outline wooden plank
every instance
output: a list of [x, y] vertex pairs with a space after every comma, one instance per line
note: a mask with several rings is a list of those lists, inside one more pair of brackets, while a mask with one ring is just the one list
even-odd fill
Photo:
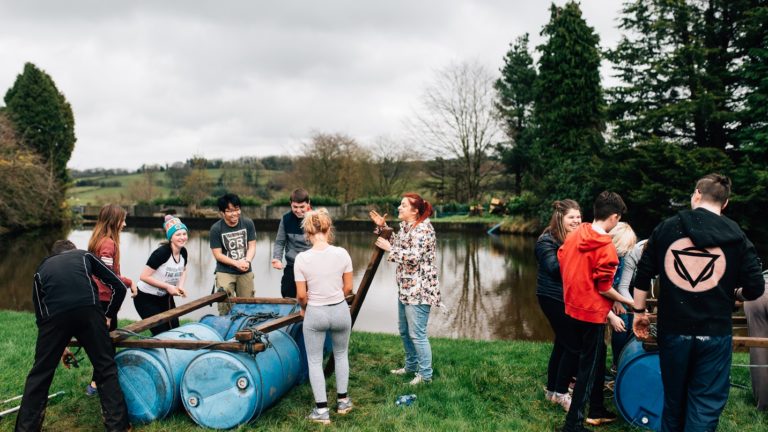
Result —
[[[385, 251], [376, 246], [374, 241], [372, 254], [365, 272], [357, 290], [350, 308], [351, 319], [353, 326], [360, 311], [374, 277]], [[388, 240], [391, 238], [394, 229], [384, 226], [378, 236]], [[327, 361], [324, 371], [327, 378], [334, 370], [334, 360], [332, 356]]]
[[[132, 339], [130, 340], [124, 340], [114, 343], [116, 347], [155, 349], [167, 348], [187, 350], [195, 350], [206, 349], [219, 350], [233, 352], [248, 352], [247, 345], [237, 342], [203, 341], [196, 340], [194, 341], [172, 340], [150, 339]], [[255, 352], [259, 352], [264, 351], [265, 347], [263, 343], [257, 343], [252, 345], [250, 351]]]
[[[368, 291], [377, 271], [379, 265], [383, 257], [385, 251], [377, 247], [374, 242], [374, 249], [365, 272], [356, 293], [350, 309], [353, 326], [365, 299]], [[383, 227], [378, 237], [381, 237], [388, 240], [392, 237], [393, 229], [389, 227]]]
[[733, 347], [749, 347], [764, 348], [768, 348], [768, 338], [760, 337], [753, 337], [733, 336]]
[[[143, 331], [154, 327], [168, 321], [170, 319], [179, 317], [188, 313], [206, 306], [212, 303], [221, 301], [226, 298], [226, 292], [218, 292], [180, 306], [175, 308], [148, 318], [128, 325], [123, 330], [134, 333], [139, 333]], [[113, 343], [126, 339], [131, 336], [117, 330], [110, 332]]]
[[229, 300], [230, 303], [248, 304], [297, 304], [297, 300], [290, 298], [269, 298], [257, 297], [253, 298], [243, 297], [230, 297]]
[[[299, 312], [296, 312], [259, 325], [253, 328], [255, 330], [263, 333], [267, 333], [275, 330], [303, 320], [303, 318]], [[251, 331], [243, 330], [236, 333], [235, 338], [240, 341], [245, 341], [250, 340]]]

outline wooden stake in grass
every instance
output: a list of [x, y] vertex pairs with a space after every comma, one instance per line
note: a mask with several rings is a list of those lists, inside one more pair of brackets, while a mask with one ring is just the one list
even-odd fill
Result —
[[[372, 255], [362, 279], [350, 307], [351, 321], [353, 327], [355, 322], [377, 270], [382, 258], [384, 254], [384, 250], [376, 246], [374, 240]], [[324, 371], [327, 378], [334, 370], [335, 363], [332, 355], [327, 362]], [[392, 228], [386, 226], [381, 228], [380, 232], [378, 236], [383, 238], [389, 240], [393, 232]]]

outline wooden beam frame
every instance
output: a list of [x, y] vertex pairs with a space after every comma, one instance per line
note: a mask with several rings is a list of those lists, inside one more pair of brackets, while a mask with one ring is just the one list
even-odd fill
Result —
[[[353, 326], [360, 311], [374, 277], [385, 251], [376, 246], [374, 241], [372, 254], [365, 272], [353, 299], [350, 309], [351, 318]], [[377, 238], [380, 237], [389, 240], [394, 230], [389, 227], [382, 227]], [[332, 356], [327, 361], [324, 371], [327, 378], [334, 371], [334, 360]]]
[[260, 352], [265, 350], [265, 345], [262, 343], [253, 344], [249, 349], [247, 345], [239, 342], [202, 341], [198, 340], [191, 341], [173, 340], [149, 339], [132, 339], [130, 340], [123, 340], [116, 343], [115, 346], [127, 348], [160, 349], [166, 348], [188, 350], [195, 350], [204, 349], [219, 350], [231, 352]]
[[[226, 292], [218, 292], [213, 294], [209, 295], [167, 311], [128, 325], [123, 330], [134, 333], [139, 333], [143, 331], [154, 327], [168, 321], [168, 320], [179, 317], [188, 313], [206, 306], [215, 302], [219, 302], [226, 299]], [[116, 329], [110, 333], [113, 343], [126, 339], [131, 335]]]

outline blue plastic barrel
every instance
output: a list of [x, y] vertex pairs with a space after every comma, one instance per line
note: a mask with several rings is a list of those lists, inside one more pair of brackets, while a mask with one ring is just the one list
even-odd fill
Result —
[[664, 396], [658, 352], [644, 350], [641, 341], [633, 338], [621, 351], [614, 389], [615, 405], [626, 421], [632, 425], [657, 431], [661, 429], [661, 422]]
[[[303, 333], [303, 321], [301, 322], [295, 323], [289, 326], [286, 330], [296, 343], [299, 351], [299, 359], [300, 365], [297, 383], [301, 384], [308, 380], [308, 364], [306, 350]], [[328, 340], [326, 340], [326, 345], [328, 344]]]
[[[190, 361], [204, 351], [196, 350], [164, 349], [126, 349], [119, 352], [115, 357], [118, 370], [118, 377], [126, 402], [131, 423], [147, 423], [163, 418], [180, 406], [179, 388], [183, 372]], [[216, 331], [207, 325], [198, 323], [190, 323], [154, 336], [153, 339], [174, 340], [209, 340], [219, 342], [223, 340]]]
[[202, 317], [200, 322], [208, 325], [215, 329], [225, 341], [234, 338], [236, 332], [246, 327], [259, 325], [271, 321], [298, 311], [298, 304], [276, 304], [262, 303], [260, 304], [234, 304], [227, 315], [221, 316], [209, 314]]
[[216, 429], [229, 429], [255, 419], [296, 384], [300, 368], [298, 347], [292, 338], [281, 329], [268, 333], [269, 343], [268, 349], [253, 356], [243, 353], [234, 353], [219, 351], [210, 351], [195, 358], [188, 366], [182, 378], [181, 395], [184, 406], [192, 419], [201, 426]]

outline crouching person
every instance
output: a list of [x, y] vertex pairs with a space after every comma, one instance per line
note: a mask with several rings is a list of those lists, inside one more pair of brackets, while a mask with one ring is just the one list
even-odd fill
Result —
[[[22, 400], [15, 428], [17, 432], [38, 431], [42, 429], [48, 393], [59, 360], [71, 338], [75, 337], [84, 348], [94, 368], [106, 431], [126, 431], [130, 429], [125, 401], [118, 382], [117, 369], [114, 359], [115, 352], [108, 333], [109, 316], [113, 316], [126, 294], [127, 288], [119, 278], [95, 256], [86, 251], [76, 249], [70, 241], [60, 240], [53, 245], [52, 255], [41, 262], [34, 276], [33, 301], [38, 329], [34, 364], [27, 377]], [[96, 276], [110, 288], [112, 295], [107, 311], [102, 310], [96, 285], [92, 283], [91, 276]]]

